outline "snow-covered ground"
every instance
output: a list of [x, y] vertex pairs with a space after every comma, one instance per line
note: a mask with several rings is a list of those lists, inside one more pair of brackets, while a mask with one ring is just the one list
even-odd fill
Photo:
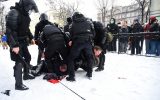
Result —
[[[101, 72], [93, 72], [93, 78], [92, 80], [88, 80], [85, 76], [86, 72], [79, 70], [76, 74], [76, 82], [67, 82], [65, 79], [61, 82], [73, 90], [87, 100], [160, 100], [160, 58], [156, 58], [140, 56], [134, 56], [123, 54], [109, 53], [107, 54], [106, 55], [106, 59], [105, 70]], [[10, 95], [11, 96], [3, 95], [5, 94], [0, 94], [0, 100], [82, 100], [82, 99], [63, 86], [63, 85], [59, 83], [57, 84], [53, 84], [46, 81], [42, 79], [43, 75], [39, 77], [38, 77], [34, 80], [28, 81], [24, 81], [24, 84], [27, 85], [30, 89], [26, 91], [20, 91], [14, 90], [14, 83], [15, 83], [13, 75], [13, 68], [14, 62], [10, 61], [10, 56], [8, 50], [3, 50], [1, 46], [0, 49], [0, 92], [7, 90], [11, 90]], [[31, 64], [35, 65], [36, 64], [37, 52], [37, 47], [35, 46], [30, 46], [29, 49], [32, 55], [32, 59]]]

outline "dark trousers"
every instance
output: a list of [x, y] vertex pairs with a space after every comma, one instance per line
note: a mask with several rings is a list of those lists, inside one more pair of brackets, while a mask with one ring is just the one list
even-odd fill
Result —
[[23, 84], [22, 79], [22, 72], [23, 64], [22, 63], [24, 62], [18, 61], [15, 62], [14, 70], [15, 84], [17, 86], [21, 86]]
[[[15, 60], [14, 73], [15, 81], [15, 85], [18, 85], [16, 86], [21, 85], [22, 85], [23, 81], [22, 83], [22, 70], [24, 67], [23, 73], [24, 71], [24, 75], [27, 75], [29, 72], [29, 66], [27, 66], [30, 65], [31, 57], [30, 53], [29, 53], [27, 45], [21, 44], [20, 45], [20, 50], [19, 55], [12, 52], [12, 50], [10, 50], [11, 56], [11, 58], [14, 62]], [[23, 60], [24, 59], [27, 64], [27, 65], [25, 64]]]
[[135, 50], [136, 50], [136, 54], [141, 54], [142, 49], [142, 45], [143, 46], [141, 42], [143, 41], [139, 39], [133, 39], [135, 40], [131, 41], [131, 54], [135, 54]]
[[98, 68], [103, 69], [104, 69], [105, 59], [105, 54], [106, 53], [102, 52], [99, 59], [100, 61], [98, 67]]
[[49, 73], [55, 72], [54, 71], [54, 67], [52, 63], [53, 60], [52, 59], [56, 53], [59, 53], [61, 55], [64, 62], [62, 63], [66, 63], [67, 51], [67, 49], [64, 43], [65, 42], [58, 42], [54, 43], [50, 45], [47, 46], [45, 50], [45, 60], [47, 64], [47, 66], [46, 64]]
[[41, 42], [39, 42], [38, 47], [38, 52], [37, 65], [41, 62], [42, 55], [44, 46], [45, 45]]
[[41, 61], [43, 51], [40, 49], [38, 49], [38, 53], [37, 64], [38, 65]]
[[117, 49], [116, 45], [117, 46], [116, 44], [117, 38], [115, 37], [114, 36], [112, 42], [110, 42], [107, 49], [109, 50], [107, 51], [116, 51]]
[[79, 43], [73, 42], [73, 45], [72, 45], [68, 59], [68, 69], [69, 77], [75, 77], [75, 71], [74, 60], [79, 56], [82, 51], [84, 52], [87, 62], [87, 68], [88, 66], [87, 70], [87, 74], [91, 76], [92, 76], [92, 68], [93, 56], [93, 52], [91, 43], [88, 41], [87, 42], [83, 42]]

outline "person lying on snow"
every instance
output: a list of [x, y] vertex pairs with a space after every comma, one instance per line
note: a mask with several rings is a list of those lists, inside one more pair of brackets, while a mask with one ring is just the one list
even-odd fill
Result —
[[[75, 61], [75, 68], [76, 72], [79, 68], [81, 68], [85, 71], [89, 70], [86, 68], [88, 68], [87, 65], [87, 61], [85, 57], [85, 53], [82, 51], [80, 55]], [[93, 64], [93, 68], [98, 66], [100, 61], [99, 60], [100, 55], [101, 55], [103, 50], [101, 50], [103, 49], [98, 46], [94, 46], [93, 50], [94, 54], [94, 55], [93, 59], [94, 57], [93, 61], [94, 59]]]
[[[47, 67], [46, 67], [46, 63], [45, 60], [41, 60], [41, 63], [39, 63], [37, 66], [35, 66], [35, 69], [32, 69], [32, 73], [34, 73], [34, 75], [37, 75], [38, 76], [38, 75], [41, 75], [41, 73], [47, 73], [45, 76], [42, 78], [46, 80], [50, 80], [50, 79], [58, 79], [58, 80], [64, 78], [67, 75], [67, 65], [66, 64], [63, 64], [63, 59], [59, 52], [56, 52], [55, 55], [53, 56], [52, 61], [51, 61], [53, 66], [52, 68], [53, 68], [53, 72], [52, 73], [47, 73]], [[87, 69], [87, 62], [85, 58], [85, 54], [82, 52], [79, 57], [75, 60], [75, 71], [77, 71], [80, 68], [83, 69], [85, 71], [89, 70]], [[102, 50], [99, 46], [95, 46], [93, 50], [94, 51], [94, 64], [93, 64], [93, 67], [97, 67], [99, 63], [99, 57], [100, 57]]]

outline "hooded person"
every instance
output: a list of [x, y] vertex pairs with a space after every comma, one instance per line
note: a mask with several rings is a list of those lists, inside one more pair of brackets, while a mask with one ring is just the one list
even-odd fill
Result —
[[[151, 34], [152, 35], [145, 35], [146, 47], [146, 54], [159, 55], [158, 51], [159, 53], [159, 49], [156, 47], [159, 47], [158, 44], [159, 37]], [[144, 30], [147, 32], [158, 32], [159, 30], [159, 25], [155, 16], [151, 16], [149, 20], [149, 23], [145, 26]]]
[[[113, 35], [118, 33], [119, 31], [118, 25], [116, 25], [116, 20], [113, 18], [111, 18], [110, 21], [111, 22], [107, 25], [106, 30], [112, 34], [113, 34]], [[117, 38], [115, 37], [114, 36], [112, 42], [109, 43], [108, 47], [108, 51], [116, 51], [117, 49], [116, 48], [116, 44]]]
[[6, 17], [6, 34], [8, 39], [7, 41], [10, 47], [10, 50], [11, 60], [15, 61], [14, 71], [15, 83], [15, 89], [18, 90], [25, 90], [30, 89], [24, 85], [22, 79], [22, 70], [24, 67], [23, 74], [23, 79], [26, 80], [30, 79], [34, 79], [34, 76], [30, 75], [29, 72], [31, 57], [31, 56], [28, 50], [28, 46], [27, 48], [29, 42], [34, 43], [33, 36], [30, 31], [29, 27], [30, 23], [31, 20], [29, 15], [31, 11], [38, 12], [38, 10], [35, 2], [33, 1], [35, 0], [20, 0], [18, 4], [17, 2], [16, 4], [13, 8], [12, 6]]

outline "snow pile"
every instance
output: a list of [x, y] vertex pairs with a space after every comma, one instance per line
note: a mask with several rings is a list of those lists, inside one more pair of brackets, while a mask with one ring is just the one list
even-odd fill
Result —
[[[160, 100], [160, 95], [159, 97], [160, 89], [160, 58], [156, 58], [140, 56], [134, 56], [123, 54], [108, 53], [107, 55], [106, 53], [106, 59], [105, 70], [101, 72], [93, 72], [93, 80], [89, 80], [85, 77], [86, 73], [82, 70], [80, 68], [76, 74], [76, 82], [69, 82], [64, 79], [61, 82], [73, 90], [81, 96], [87, 100]], [[9, 51], [3, 50], [0, 46], [0, 72], [1, 70], [0, 77], [0, 92], [7, 90], [11, 90], [10, 95], [11, 96], [3, 95], [5, 94], [0, 94], [0, 100], [56, 100], [82, 100], [82, 99], [63, 86], [61, 83], [55, 84], [53, 84], [43, 80], [43, 75], [42, 75], [34, 80], [30, 81], [31, 80], [24, 81], [24, 84], [28, 86], [30, 89], [26, 91], [18, 91], [14, 90], [14, 86], [13, 69], [14, 62], [10, 61]], [[31, 64], [35, 65], [36, 64], [37, 52], [37, 47], [35, 46], [30, 46], [29, 49], [32, 55], [32, 59]]]

